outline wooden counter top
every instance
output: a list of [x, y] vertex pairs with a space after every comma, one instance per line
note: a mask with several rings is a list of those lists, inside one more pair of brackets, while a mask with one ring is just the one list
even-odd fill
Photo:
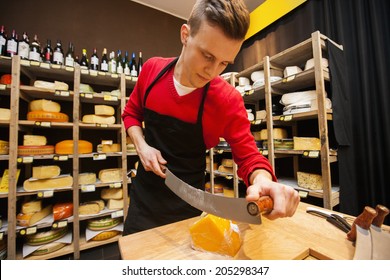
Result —
[[[284, 218], [271, 221], [265, 218], [262, 219], [263, 223], [258, 225], [239, 224], [243, 241], [241, 247], [234, 259], [246, 260], [251, 259], [284, 260], [313, 258], [318, 259], [334, 259], [339, 260], [352, 259], [355, 251], [353, 244], [346, 239], [346, 234], [323, 218], [306, 212], [307, 207], [321, 208], [306, 204], [301, 202], [297, 211], [292, 218]], [[121, 255], [123, 260], [132, 259], [173, 260], [185, 259], [189, 260], [226, 259], [232, 259], [217, 254], [197, 251], [191, 248], [191, 240], [189, 228], [199, 217], [186, 220], [167, 225], [119, 238], [119, 246]], [[354, 218], [350, 217], [348, 221], [352, 224]]]

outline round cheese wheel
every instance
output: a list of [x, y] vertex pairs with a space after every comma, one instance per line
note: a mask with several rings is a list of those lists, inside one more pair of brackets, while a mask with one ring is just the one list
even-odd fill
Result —
[[23, 227], [28, 227], [30, 224], [30, 220], [34, 213], [29, 213], [23, 214], [25, 213], [19, 213], [16, 217], [17, 225]]
[[105, 231], [98, 234], [92, 238], [91, 239], [91, 240], [96, 241], [101, 241], [109, 239], [118, 235], [119, 235], [120, 231], [112, 230], [114, 231]]
[[101, 219], [97, 219], [89, 220], [87, 225], [88, 229], [96, 231], [110, 229], [116, 226], [120, 223], [120, 218], [99, 218]]
[[61, 203], [56, 203], [53, 207], [53, 215], [54, 221], [65, 219], [72, 216], [73, 214], [73, 203], [71, 202], [65, 202]]
[[0, 141], [0, 155], [5, 155], [9, 154], [9, 142], [1, 140]]
[[27, 113], [27, 120], [31, 121], [35, 121], [54, 122], [67, 122], [69, 121], [69, 117], [65, 114], [60, 112], [54, 112], [36, 111], [32, 111]]
[[[73, 154], [74, 141], [72, 140], [65, 140], [60, 142], [55, 145], [55, 153], [58, 154]], [[92, 143], [89, 142], [84, 140], [79, 140], [78, 143], [78, 151], [80, 154], [91, 153], [92, 153], [93, 149]]]
[[54, 241], [59, 239], [66, 235], [68, 230], [67, 227], [63, 227], [65, 228], [53, 229], [48, 231], [40, 232], [31, 235], [27, 235], [26, 238], [26, 244], [34, 246], [42, 245], [47, 244]]
[[39, 256], [44, 255], [57, 251], [67, 245], [66, 244], [66, 243], [57, 242], [53, 242], [42, 246], [38, 249], [33, 252], [32, 255], [35, 256]]
[[12, 75], [10, 74], [5, 74], [1, 76], [0, 80], [0, 84], [4, 84], [9, 85], [12, 83]]
[[54, 146], [50, 145], [45, 145], [47, 146], [18, 146], [18, 155], [21, 156], [38, 155], [42, 155], [53, 154], [54, 152]]

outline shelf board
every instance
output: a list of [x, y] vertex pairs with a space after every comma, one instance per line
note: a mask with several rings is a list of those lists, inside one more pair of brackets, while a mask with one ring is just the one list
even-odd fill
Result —
[[89, 129], [106, 130], [117, 130], [122, 128], [122, 125], [120, 124], [112, 124], [105, 126], [107, 125], [101, 124], [94, 124], [80, 123], [79, 126], [80, 129]]
[[73, 95], [74, 95], [73, 91], [64, 91], [47, 89], [31, 86], [20, 86], [20, 91], [24, 93], [33, 98], [42, 99], [47, 99], [49, 98], [54, 100], [65, 101], [73, 101]]
[[[294, 114], [286, 115], [273, 116], [273, 121], [278, 125], [287, 125], [292, 122], [304, 120], [317, 119], [318, 117], [318, 110], [315, 110], [311, 111], [299, 113]], [[332, 109], [328, 109], [330, 110], [327, 110], [327, 120], [332, 120]]]
[[[38, 126], [41, 128], [49, 128], [47, 129], [54, 128], [62, 128], [67, 129], [65, 128], [72, 129], [74, 125], [75, 124], [68, 122], [44, 122], [46, 121], [40, 122], [25, 120], [19, 120], [18, 123], [19, 125], [26, 126], [34, 126], [34, 127]], [[46, 127], [45, 125], [37, 125], [37, 123], [50, 123], [50, 127]]]
[[6, 127], [10, 125], [10, 121], [8, 120], [0, 120], [0, 127]]

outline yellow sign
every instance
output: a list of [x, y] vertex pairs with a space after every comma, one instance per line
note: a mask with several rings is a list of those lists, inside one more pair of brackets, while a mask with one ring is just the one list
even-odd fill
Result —
[[308, 0], [267, 0], [254, 10], [250, 15], [250, 26], [245, 39], [247, 39], [254, 35], [263, 29], [282, 17], [303, 3]]

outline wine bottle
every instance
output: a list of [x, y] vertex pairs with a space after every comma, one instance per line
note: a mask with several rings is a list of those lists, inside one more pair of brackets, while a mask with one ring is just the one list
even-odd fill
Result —
[[121, 50], [118, 50], [117, 57], [117, 72], [118, 74], [122, 74], [124, 69], [123, 70], [122, 59]]
[[103, 50], [101, 62], [100, 69], [103, 72], [108, 72], [109, 68], [107, 54], [107, 50], [105, 47]]
[[109, 71], [109, 72], [113, 74], [117, 73], [117, 70], [115, 57], [115, 53], [113, 50], [110, 54]]
[[10, 57], [11, 57], [17, 54], [18, 46], [17, 36], [15, 30], [13, 30], [11, 36], [8, 38], [6, 46], [6, 55]]
[[51, 40], [49, 39], [47, 39], [47, 43], [46, 46], [43, 51], [42, 61], [46, 63], [53, 63], [53, 50], [51, 46]]
[[97, 54], [97, 50], [98, 49], [94, 48], [93, 53], [91, 56], [91, 60], [90, 67], [91, 70], [99, 70], [99, 58]]
[[35, 61], [40, 62], [41, 58], [41, 50], [40, 43], [39, 43], [37, 35], [35, 33], [32, 43], [30, 44], [29, 57], [28, 57], [30, 61]]
[[57, 43], [53, 53], [53, 64], [63, 65], [64, 63], [64, 54], [63, 52], [61, 40], [57, 40]]
[[133, 51], [132, 56], [130, 63], [130, 74], [132, 77], [136, 77], [138, 76], [136, 60], [136, 55]]
[[18, 53], [22, 60], [23, 59], [28, 59], [29, 57], [29, 40], [28, 36], [26, 32], [24, 32], [20, 41], [19, 40], [18, 49]]
[[138, 77], [140, 74], [142, 69], [143, 63], [142, 52], [139, 52], [138, 66], [136, 67], [138, 67], [137, 69]]
[[82, 69], [83, 68], [87, 68], [87, 69], [89, 68], [89, 64], [87, 56], [87, 52], [86, 49], [83, 49], [82, 52], [82, 56], [79, 63]]
[[2, 25], [0, 31], [0, 55], [5, 55], [6, 53], [6, 45], [7, 37], [5, 33], [5, 30], [4, 25]]
[[73, 42], [69, 42], [68, 50], [65, 57], [65, 66], [72, 67], [74, 67], [75, 62], [74, 55], [74, 47], [72, 43]]
[[123, 64], [122, 62], [123, 66], [125, 75], [128, 75], [129, 77], [130, 73], [129, 60], [128, 55], [128, 51], [125, 52], [125, 57], [123, 59]]

